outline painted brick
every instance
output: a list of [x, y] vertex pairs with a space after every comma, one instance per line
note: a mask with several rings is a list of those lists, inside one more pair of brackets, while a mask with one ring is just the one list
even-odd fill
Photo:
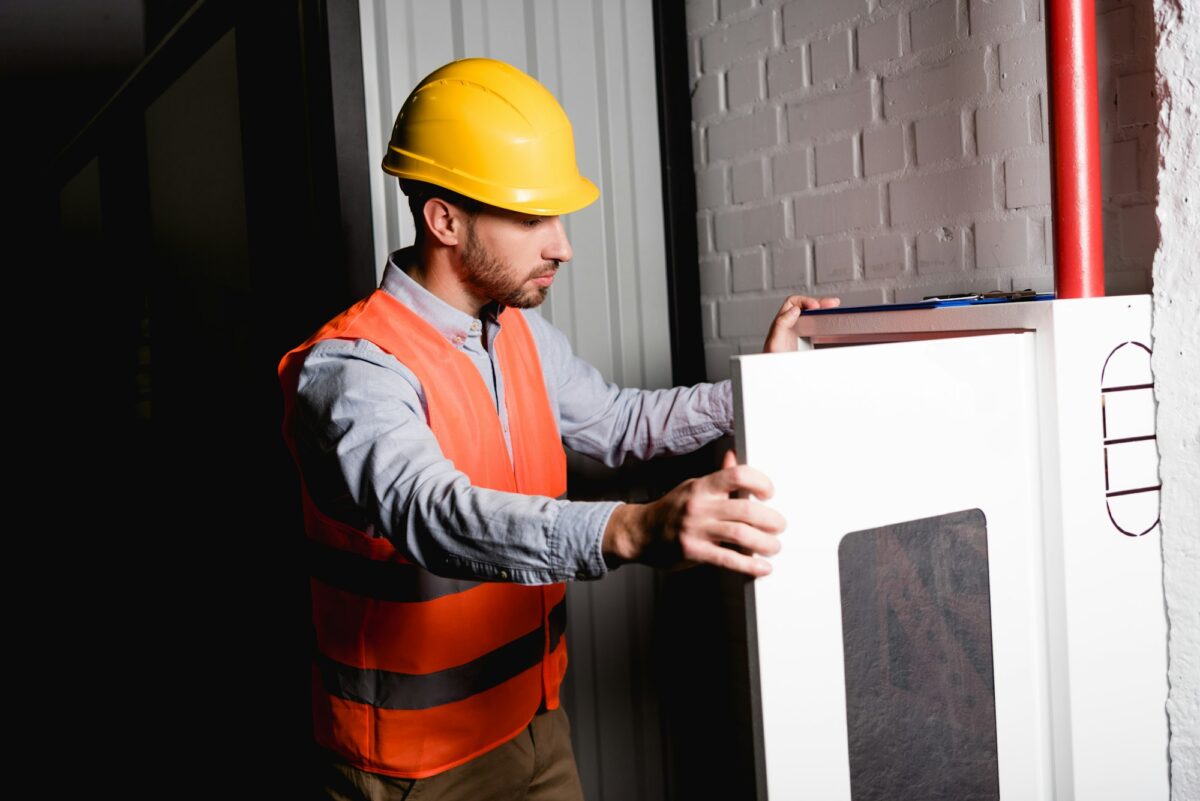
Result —
[[1038, 25], [1025, 35], [1000, 43], [999, 52], [1000, 86], [1004, 91], [1014, 86], [1026, 84], [1045, 85], [1047, 78], [1045, 54], [1045, 34], [1042, 26]]
[[1147, 264], [1152, 260], [1158, 241], [1157, 223], [1154, 205], [1137, 205], [1122, 208], [1120, 212], [1121, 252], [1124, 257]]
[[1020, 24], [1023, 20], [1023, 5], [1022, 0], [970, 0], [969, 12], [970, 16], [970, 30], [972, 34], [987, 32], [1006, 26]]
[[1131, 271], [1105, 272], [1105, 294], [1111, 296], [1149, 293], [1151, 289], [1151, 273], [1146, 270], [1135, 270]]
[[1101, 231], [1102, 229], [1104, 261], [1107, 265], [1113, 265], [1113, 269], [1119, 269], [1119, 264], [1125, 260], [1121, 255], [1120, 207], [1111, 206], [1103, 207], [1101, 211], [1102, 216]]
[[962, 144], [961, 122], [958, 113], [944, 115], [917, 120], [914, 127], [916, 143], [917, 163], [922, 167], [948, 159], [961, 157], [963, 151]]
[[987, 90], [987, 85], [984, 67], [985, 49], [979, 48], [954, 55], [930, 66], [884, 79], [883, 87], [885, 116], [890, 118], [921, 111], [948, 100], [964, 101]]
[[1154, 72], [1148, 71], [1118, 78], [1118, 95], [1117, 102], [1119, 123], [1123, 126], [1153, 123], [1156, 117], [1157, 109], [1154, 88]]
[[1040, 142], [1045, 142], [1049, 140], [1048, 123], [1047, 96], [1045, 91], [1039, 93], [1037, 97], [1038, 103], [1037, 107], [1038, 113], [1038, 118], [1036, 122], [1036, 126], [1040, 135], [1036, 140]]
[[1006, 161], [1004, 170], [1005, 190], [1005, 203], [1008, 208], [1022, 208], [1030, 206], [1048, 204], [1050, 200], [1050, 167], [1047, 149], [1042, 148], [1036, 156], [1011, 158]]
[[1097, 16], [1096, 25], [1097, 65], [1104, 65], [1123, 61], [1133, 55], [1135, 22], [1132, 7], [1125, 6]]
[[698, 237], [698, 247], [700, 255], [710, 254], [714, 251], [712, 214], [707, 212], [697, 213], [696, 217]]
[[949, 228], [943, 227], [933, 232], [923, 232], [918, 234], [916, 241], [917, 268], [919, 275], [952, 272], [960, 270], [961, 247], [956, 232]]
[[905, 166], [902, 126], [894, 125], [884, 128], [864, 132], [862, 141], [864, 173], [868, 176], [900, 170]]
[[773, 191], [778, 195], [804, 190], [811, 186], [806, 148], [781, 154], [773, 158], [772, 163]]
[[691, 40], [687, 49], [689, 77], [689, 80], [693, 82], [698, 79], [702, 72], [700, 64], [701, 60], [700, 55], [700, 49], [701, 43], [699, 39]]
[[764, 337], [772, 321], [779, 310], [788, 293], [780, 293], [769, 297], [747, 298], [737, 298], [720, 301], [718, 305], [719, 330], [723, 338], [752, 337]]
[[782, 15], [785, 41], [789, 44], [807, 39], [818, 32], [861, 16], [865, 16], [868, 11], [867, 0], [797, 0], [784, 6]]
[[913, 10], [910, 14], [910, 39], [913, 51], [919, 51], [932, 46], [955, 41], [957, 34], [956, 0], [941, 0], [930, 6]]
[[761, 199], [765, 196], [763, 166], [760, 158], [741, 164], [736, 164], [731, 168], [733, 197], [734, 203], [741, 203]]
[[1125, 141], [1113, 142], [1107, 149], [1102, 146], [1101, 162], [1103, 194], [1126, 194], [1138, 191], [1138, 141], [1134, 139]]
[[702, 126], [693, 124], [692, 129], [693, 159], [694, 165], [699, 166], [705, 162], [705, 149], [706, 133]]
[[847, 291], [841, 289], [831, 295], [841, 299], [841, 305], [845, 307], [858, 306], [877, 305], [886, 302], [886, 296], [884, 288], [876, 288], [872, 289]]
[[812, 196], [796, 198], [793, 204], [796, 236], [816, 236], [855, 229], [874, 228], [881, 224], [880, 186], [866, 186]]
[[717, 18], [717, 5], [716, 0], [687, 0], [685, 8], [686, 24], [689, 32], [695, 32], [714, 23]]
[[809, 100], [787, 105], [788, 141], [800, 142], [831, 133], [862, 127], [871, 121], [871, 90], [869, 82], [863, 81], [834, 92], [830, 92]]
[[767, 205], [718, 213], [715, 219], [715, 242], [717, 249], [724, 251], [738, 250], [752, 245], [771, 243], [783, 238], [785, 234], [784, 208], [780, 202]]
[[[1051, 227], [1049, 217], [1030, 218], [1029, 241], [1029, 254], [1031, 263], [1037, 265], [1048, 265], [1052, 262], [1048, 257], [1045, 248], [1045, 229]], [[1024, 288], [1013, 285], [1015, 289]]]
[[863, 239], [863, 251], [864, 273], [867, 278], [877, 278], [894, 276], [903, 272], [905, 265], [905, 248], [903, 238], [898, 233]]
[[700, 286], [702, 295], [717, 296], [722, 296], [727, 294], [729, 290], [728, 269], [726, 257], [721, 255], [700, 259]]
[[818, 283], [829, 283], [838, 281], [851, 280], [854, 276], [854, 267], [852, 241], [848, 239], [838, 239], [818, 242], [815, 246], [815, 275]]
[[1050, 264], [1054, 263], [1054, 249], [1055, 245], [1054, 226], [1048, 219], [1043, 228], [1043, 232], [1045, 239], [1045, 244], [1046, 262]]
[[805, 286], [810, 283], [810, 267], [809, 248], [804, 245], [793, 246], [779, 245], [774, 250], [772, 254], [772, 279], [774, 288], [791, 288]]
[[737, 353], [734, 346], [721, 343], [705, 345], [706, 378], [710, 381], [720, 381], [730, 378], [731, 373], [730, 358]]
[[[975, 260], [976, 269], [1023, 267], [1029, 265], [1028, 247], [1030, 226], [1027, 218], [1022, 216], [1004, 220], [980, 220], [976, 222], [974, 232]], [[1040, 228], [1037, 233], [1040, 238]]]
[[990, 164], [984, 164], [956, 168], [945, 172], [893, 181], [889, 190], [891, 222], [894, 226], [951, 218], [967, 213], [992, 209], [992, 168]]
[[815, 147], [815, 161], [816, 181], [817, 185], [825, 185], [848, 180], [854, 177], [854, 161], [855, 141], [852, 137], [824, 144], [820, 144]]
[[717, 334], [716, 303], [707, 301], [701, 303], [702, 336], [705, 341], [716, 338]]
[[723, 164], [706, 168], [701, 168], [696, 171], [697, 179], [697, 203], [700, 208], [715, 208], [728, 203], [728, 184], [726, 170]]
[[768, 108], [747, 115], [717, 122], [709, 126], [707, 131], [708, 143], [708, 157], [710, 161], [732, 158], [752, 152], [775, 144], [777, 140], [776, 113], [774, 108]]
[[802, 49], [796, 48], [770, 56], [767, 60], [767, 82], [769, 95], [773, 97], [800, 89], [807, 85], [806, 70], [806, 58]]
[[736, 108], [757, 101], [761, 96], [759, 63], [756, 59], [735, 65], [728, 70], [727, 77], [727, 91], [726, 95], [729, 108]]
[[722, 19], [729, 17], [750, 8], [753, 4], [753, 0], [720, 0], [719, 4], [720, 12]]
[[722, 111], [721, 94], [721, 76], [717, 74], [702, 76], [696, 83], [692, 90], [692, 103], [693, 119], [702, 119]]
[[702, 64], [706, 72], [727, 66], [733, 62], [751, 54], [767, 50], [772, 45], [772, 15], [769, 9], [746, 19], [713, 31], [703, 36], [701, 42]]
[[858, 69], [864, 69], [882, 61], [892, 60], [900, 55], [900, 46], [898, 16], [892, 16], [870, 24], [863, 24], [858, 29]]
[[850, 30], [836, 32], [826, 39], [816, 39], [810, 44], [813, 84], [819, 84], [846, 75], [851, 71], [850, 44]]
[[1147, 191], [1157, 195], [1159, 188], [1158, 164], [1157, 160], [1159, 151], [1157, 133], [1154, 127], [1139, 129], [1138, 187], [1140, 191]]
[[975, 118], [975, 134], [978, 154], [982, 156], [1024, 146], [1032, 143], [1032, 123], [1030, 111], [1033, 99], [1026, 97], [1016, 97], [996, 104], [978, 109]]
[[1052, 270], [1043, 267], [1041, 272], [1033, 273], [1019, 273], [1011, 276], [1009, 289], [1016, 291], [1028, 289], [1039, 293], [1054, 292], [1054, 278]]
[[732, 277], [733, 289], [734, 293], [766, 289], [765, 252], [761, 247], [734, 255], [732, 259]]

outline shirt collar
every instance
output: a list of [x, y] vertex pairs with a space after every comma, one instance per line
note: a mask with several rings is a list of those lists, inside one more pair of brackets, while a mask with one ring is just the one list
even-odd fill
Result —
[[[461, 346], [469, 336], [480, 334], [480, 320], [452, 306], [432, 293], [407, 274], [404, 267], [410, 264], [415, 257], [414, 249], [410, 247], [393, 252], [390, 256], [382, 277], [380, 287], [415, 312], [454, 345]], [[499, 304], [489, 304], [483, 311], [483, 317], [491, 324], [497, 324], [497, 318], [504, 308]]]

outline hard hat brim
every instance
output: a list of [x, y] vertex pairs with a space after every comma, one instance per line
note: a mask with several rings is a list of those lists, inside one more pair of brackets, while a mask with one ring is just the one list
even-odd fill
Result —
[[574, 180], [554, 187], [516, 187], [500, 186], [466, 174], [449, 170], [411, 153], [392, 146], [383, 160], [382, 168], [387, 173], [401, 178], [419, 181], [442, 187], [489, 205], [516, 212], [542, 216], [556, 216], [572, 213], [588, 206], [599, 197], [600, 191], [593, 182], [581, 175], [576, 175]]

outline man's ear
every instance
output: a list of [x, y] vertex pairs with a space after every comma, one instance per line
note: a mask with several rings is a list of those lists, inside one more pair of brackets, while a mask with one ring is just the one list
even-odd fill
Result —
[[462, 243], [463, 223], [460, 212], [441, 198], [433, 197], [425, 201], [423, 212], [427, 231], [441, 244], [447, 246], [455, 246]]

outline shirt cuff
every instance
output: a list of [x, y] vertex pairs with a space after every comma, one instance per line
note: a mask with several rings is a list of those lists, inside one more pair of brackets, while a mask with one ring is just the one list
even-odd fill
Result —
[[612, 514], [620, 502], [570, 502], [563, 506], [555, 522], [552, 535], [554, 546], [550, 551], [556, 554], [554, 569], [562, 580], [593, 580], [603, 577], [608, 571], [602, 552], [603, 535]]
[[732, 383], [729, 379], [715, 383], [715, 394], [718, 400], [717, 411], [719, 415], [716, 423], [725, 435], [734, 433], [734, 411]]

